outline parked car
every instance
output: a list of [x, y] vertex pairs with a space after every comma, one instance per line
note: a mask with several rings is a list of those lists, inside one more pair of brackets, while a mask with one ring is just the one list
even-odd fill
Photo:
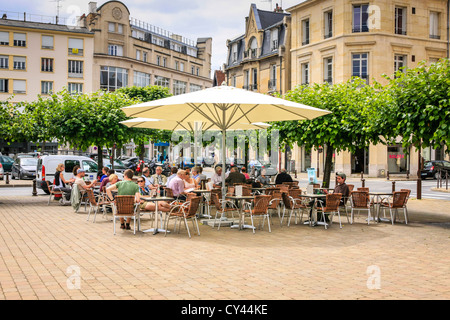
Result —
[[0, 162], [0, 179], [3, 180], [4, 178], [4, 172], [2, 164]]
[[[123, 173], [124, 171], [128, 169], [122, 161], [118, 159], [115, 159], [114, 162], [114, 169], [116, 173]], [[103, 166], [105, 166], [111, 169], [112, 167], [111, 162], [109, 159], [105, 158], [103, 160]]]
[[422, 171], [421, 172], [421, 179], [425, 179], [429, 177], [436, 179], [438, 178], [439, 174], [439, 169], [441, 169], [441, 173], [444, 178], [445, 176], [445, 172], [448, 172], [449, 177], [450, 175], [450, 163], [449, 161], [441, 160], [437, 160], [433, 161], [427, 161], [424, 163], [424, 167]]
[[255, 177], [258, 177], [261, 173], [261, 172], [264, 168], [266, 171], [266, 176], [274, 176], [278, 173], [276, 168], [271, 166], [269, 162], [262, 161], [258, 160], [250, 160], [248, 166], [248, 171], [250, 174], [253, 168], [255, 169]]
[[89, 180], [92, 181], [96, 179], [98, 171], [98, 167], [97, 163], [88, 157], [83, 156], [63, 155], [50, 155], [44, 156], [38, 159], [36, 173], [37, 188], [41, 189], [49, 195], [49, 191], [47, 187], [46, 180], [53, 184], [57, 165], [63, 163], [65, 167], [63, 174], [66, 180], [73, 178], [73, 168], [77, 165], [84, 169], [86, 173], [85, 180]]
[[11, 172], [12, 166], [14, 162], [14, 160], [10, 157], [6, 156], [2, 155], [4, 156], [0, 156], [0, 164], [2, 165], [4, 173], [8, 172]]
[[13, 179], [17, 178], [18, 179], [22, 179], [27, 178], [34, 179], [36, 175], [36, 171], [38, 159], [37, 157], [23, 156], [25, 157], [19, 157], [14, 161], [11, 172], [11, 178]]

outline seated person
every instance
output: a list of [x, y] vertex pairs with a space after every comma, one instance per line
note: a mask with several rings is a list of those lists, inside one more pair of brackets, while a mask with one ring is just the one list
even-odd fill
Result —
[[275, 180], [275, 184], [282, 184], [284, 182], [293, 182], [293, 180], [291, 176], [287, 173], [286, 169], [282, 168], [284, 169], [281, 169], [279, 174], [277, 176]]
[[61, 191], [64, 193], [66, 201], [70, 201], [71, 188], [65, 185], [71, 183], [72, 183], [76, 180], [75, 179], [65, 180], [63, 173], [65, 168], [64, 163], [59, 163], [56, 169], [54, 186], [54, 190], [57, 191]]
[[[150, 196], [151, 194], [151, 188], [145, 186], [145, 180], [142, 176], [137, 179], [137, 183], [139, 187], [139, 192], [141, 196]], [[151, 201], [146, 201], [141, 198], [140, 201], [140, 208], [141, 210], [150, 211], [155, 211], [156, 207], [155, 203]], [[169, 212], [171, 208], [169, 203], [168, 202], [160, 201], [158, 204], [158, 210], [165, 212]]]
[[180, 170], [177, 172], [177, 176], [170, 180], [169, 185], [168, 183], [168, 188], [172, 189], [172, 190], [174, 197], [185, 202], [187, 193], [185, 191], [185, 185], [184, 181], [186, 174], [185, 170]]
[[250, 177], [248, 173], [247, 172], [247, 171], [245, 167], [242, 167], [241, 172], [245, 177], [247, 180], [251, 178]]
[[247, 179], [246, 178], [244, 174], [240, 173], [238, 168], [236, 167], [232, 167], [228, 176], [225, 180], [225, 182], [228, 186], [232, 186], [237, 183], [245, 184]]
[[260, 176], [257, 177], [256, 180], [258, 182], [262, 185], [268, 185], [270, 182], [270, 177], [266, 176], [266, 170], [262, 168]]

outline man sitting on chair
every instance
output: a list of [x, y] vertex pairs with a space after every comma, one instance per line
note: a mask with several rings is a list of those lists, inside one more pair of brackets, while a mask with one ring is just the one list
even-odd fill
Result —
[[[116, 183], [110, 186], [106, 190], [109, 199], [113, 199], [112, 192], [114, 190], [118, 190], [117, 195], [135, 195], [136, 202], [140, 202], [140, 198], [139, 187], [132, 179], [134, 174], [131, 169], [127, 169], [124, 173], [124, 180]], [[126, 223], [126, 228], [124, 222], [124, 218], [120, 218], [121, 225], [121, 229], [125, 229], [130, 230], [130, 225], [131, 217], [128, 217]]]

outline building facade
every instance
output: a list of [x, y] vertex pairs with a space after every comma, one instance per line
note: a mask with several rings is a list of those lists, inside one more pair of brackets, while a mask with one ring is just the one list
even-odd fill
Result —
[[121, 1], [109, 1], [97, 8], [96, 2], [89, 2], [89, 13], [80, 17], [80, 24], [85, 26], [94, 33], [93, 74], [93, 85], [94, 91], [100, 89], [113, 91], [119, 87], [157, 85], [169, 88], [171, 93], [175, 95], [201, 90], [212, 86], [211, 71], [212, 38], [200, 38], [195, 42], [185, 38], [131, 17], [128, 8]]
[[67, 87], [70, 92], [92, 92], [92, 73], [94, 41], [94, 34], [85, 28], [73, 27], [68, 26], [27, 21], [12, 20], [5, 16], [0, 21], [0, 99], [5, 100], [12, 96], [11, 103], [36, 100], [38, 95], [48, 96], [53, 92], [57, 92]]
[[[370, 84], [375, 80], [385, 84], [384, 74], [393, 76], [396, 71], [414, 67], [421, 61], [432, 63], [448, 56], [447, 0], [412, 1], [377, 0], [307, 0], [287, 9], [288, 14], [271, 25], [262, 23], [270, 20], [266, 17], [275, 14], [256, 9], [256, 5], [252, 4], [249, 16], [246, 20], [246, 30], [244, 35], [227, 42], [228, 50], [228, 60], [225, 68], [228, 84], [264, 93], [275, 91], [283, 93], [300, 85], [327, 82], [331, 84], [349, 81], [354, 75], [364, 79]], [[350, 176], [363, 174], [373, 177], [383, 177], [388, 174], [416, 174], [418, 167], [418, 152], [413, 147], [408, 154], [403, 152], [399, 138], [395, 145], [372, 145], [367, 149], [361, 149], [354, 153], [342, 152], [333, 155], [333, 170], [345, 173]], [[310, 151], [296, 145], [292, 150], [287, 149], [283, 156], [280, 156], [280, 167], [284, 167], [292, 171], [305, 172], [308, 167], [318, 168], [319, 173], [323, 171], [326, 151], [319, 147]], [[271, 88], [271, 67], [279, 59], [286, 68], [281, 74], [285, 82], [279, 87]], [[267, 42], [278, 38], [270, 32], [273, 27], [279, 27], [278, 39], [285, 49], [284, 55], [279, 49], [277, 58], [267, 55]], [[444, 148], [435, 150], [428, 148], [421, 151], [425, 160], [449, 158], [445, 155]]]
[[[292, 15], [291, 58], [291, 73], [292, 87], [305, 84], [327, 82], [331, 84], [349, 81], [354, 75], [364, 79], [370, 84], [375, 80], [382, 83], [386, 81], [382, 75], [394, 76], [395, 72], [404, 68], [414, 68], [421, 61], [432, 63], [448, 56], [447, 5], [449, 1], [443, 0], [422, 1], [418, 0], [405, 1], [387, 0], [309, 0], [287, 9]], [[372, 177], [382, 177], [388, 174], [416, 174], [418, 167], [418, 152], [413, 147], [408, 154], [403, 153], [399, 137], [398, 143], [393, 145], [372, 145], [367, 149], [358, 150], [355, 154], [344, 152], [334, 155], [334, 169], [349, 175], [363, 173]], [[323, 168], [325, 151], [317, 150], [306, 152], [303, 148], [295, 149], [294, 156], [298, 163], [297, 170], [303, 171], [310, 166]], [[443, 149], [426, 149], [421, 154], [426, 160], [445, 158]]]
[[[40, 94], [43, 98], [50, 96], [54, 92], [62, 91], [65, 86], [70, 93], [84, 93], [93, 91], [92, 74], [94, 43], [94, 34], [86, 28], [49, 23], [35, 22], [27, 20], [28, 16], [25, 13], [22, 20], [3, 14], [0, 24], [0, 99], [14, 104], [24, 101], [30, 102], [36, 100]], [[4, 154], [11, 154], [35, 151], [38, 146], [33, 142], [25, 141], [8, 143], [0, 140], [0, 151]], [[57, 142], [48, 142], [39, 146], [47, 152], [57, 152], [58, 148]]]
[[290, 58], [289, 53], [290, 47], [290, 15], [283, 12], [278, 6], [275, 12], [259, 10], [255, 4], [251, 4], [249, 15], [245, 20], [245, 33], [237, 38], [227, 41], [228, 53], [227, 60], [224, 71], [226, 74], [227, 84], [233, 86], [262, 93], [271, 92], [276, 92], [283, 93], [290, 89]]

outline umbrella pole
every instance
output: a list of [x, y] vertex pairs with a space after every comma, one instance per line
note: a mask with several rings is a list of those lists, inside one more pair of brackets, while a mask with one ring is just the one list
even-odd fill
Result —
[[222, 130], [222, 171], [221, 175], [222, 179], [222, 200], [225, 201], [226, 192], [225, 179], [226, 161], [226, 147], [225, 145], [226, 139], [225, 135], [226, 131], [224, 130]]

